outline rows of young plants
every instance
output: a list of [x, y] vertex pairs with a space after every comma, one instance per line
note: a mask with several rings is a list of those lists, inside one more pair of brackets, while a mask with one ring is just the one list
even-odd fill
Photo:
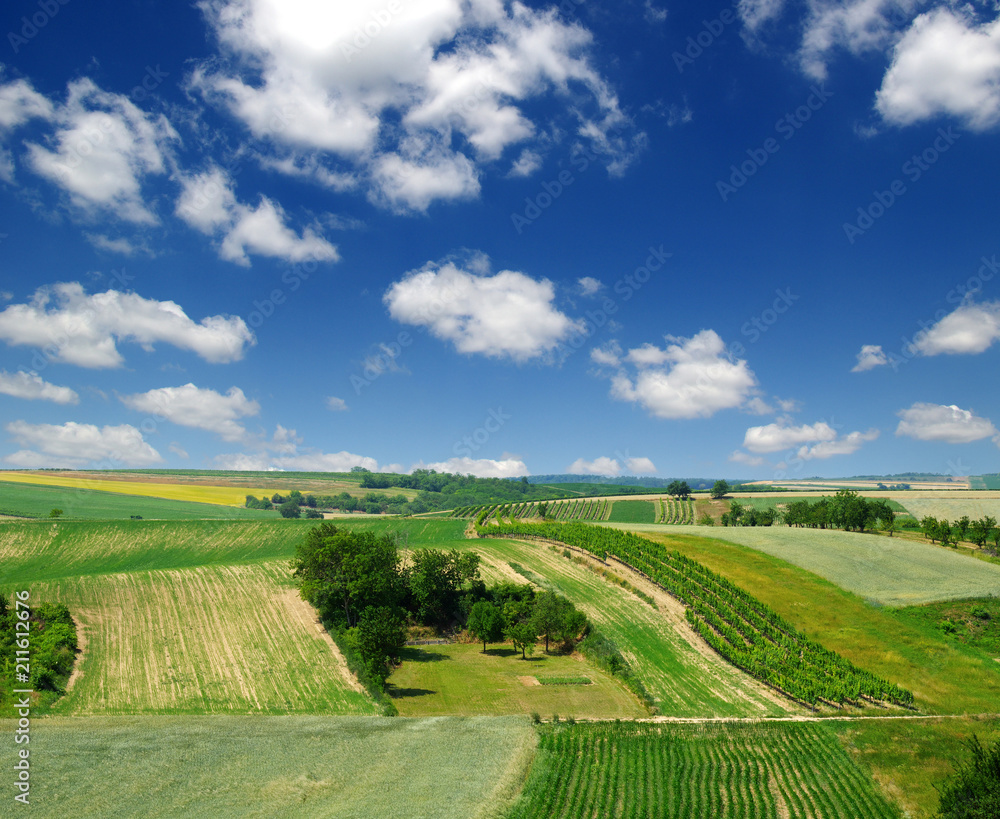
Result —
[[575, 819], [579, 817], [629, 817], [668, 816], [680, 819], [723, 816], [737, 819], [784, 816], [836, 819], [895, 819], [900, 813], [877, 792], [873, 781], [862, 772], [822, 727], [811, 725], [787, 725], [667, 726], [626, 722], [607, 724], [557, 724], [540, 726], [539, 751], [521, 797], [508, 819]]
[[631, 532], [577, 523], [540, 523], [513, 522], [479, 529], [480, 536], [544, 538], [561, 542], [586, 550], [603, 560], [611, 555], [648, 577], [685, 605], [686, 618], [698, 634], [722, 657], [764, 683], [814, 708], [821, 704], [841, 705], [886, 702], [906, 707], [914, 705], [912, 693], [876, 675], [857, 668], [846, 659], [812, 641], [754, 597], [696, 561]]
[[657, 522], [667, 524], [694, 524], [694, 501], [690, 499], [683, 500], [670, 498], [660, 500], [660, 508]]
[[549, 502], [527, 502], [507, 504], [493, 504], [457, 507], [452, 513], [451, 517], [466, 519], [478, 518], [481, 513], [487, 512], [482, 521], [495, 520], [512, 520], [541, 517], [561, 521], [572, 520], [595, 521], [606, 520], [611, 511], [612, 501], [596, 498], [584, 498], [586, 499]]

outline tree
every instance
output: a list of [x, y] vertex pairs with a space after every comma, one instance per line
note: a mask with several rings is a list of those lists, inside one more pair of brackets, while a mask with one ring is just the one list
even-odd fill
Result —
[[692, 490], [686, 481], [674, 480], [667, 486], [667, 491], [671, 496], [675, 496], [679, 499], [685, 499], [690, 496]]
[[895, 527], [895, 513], [890, 504], [887, 500], [881, 499], [877, 500], [869, 501], [874, 518], [879, 524], [883, 531], [887, 531], [892, 538]]
[[299, 504], [293, 500], [287, 500], [279, 506], [279, 512], [283, 518], [292, 519], [296, 519], [301, 517], [301, 510]]
[[564, 630], [566, 620], [573, 605], [565, 598], [552, 592], [544, 591], [536, 595], [530, 622], [536, 635], [540, 634], [544, 636], [545, 642], [545, 653], [549, 653], [549, 638], [560, 635]]
[[866, 499], [853, 490], [842, 489], [837, 492], [832, 501], [832, 523], [846, 530], [862, 532], [874, 522], [875, 518], [872, 506]]
[[372, 532], [341, 529], [327, 521], [310, 530], [297, 548], [293, 575], [299, 580], [301, 596], [319, 609], [321, 616], [339, 626], [350, 628], [357, 624], [360, 612], [370, 606], [396, 606], [403, 600], [405, 585], [395, 540], [389, 535], [377, 536]]
[[981, 550], [989, 538], [998, 521], [991, 516], [985, 516], [970, 523], [970, 533], [971, 539]]
[[503, 639], [503, 628], [504, 624], [501, 610], [491, 602], [481, 599], [472, 606], [467, 623], [467, 628], [470, 634], [478, 640], [482, 640], [484, 645], [483, 653], [486, 652], [487, 642], [498, 642]]
[[54, 508], [50, 511], [49, 516], [51, 518], [58, 518], [64, 514], [63, 510], [58, 508]]
[[971, 754], [971, 759], [960, 760], [956, 770], [940, 789], [939, 818], [944, 819], [984, 819], [1000, 816], [1000, 741], [989, 747], [984, 747], [976, 734], [966, 744]]
[[516, 623], [510, 626], [506, 631], [507, 638], [511, 640], [515, 650], [522, 650], [522, 659], [526, 659], [526, 654], [533, 653], [537, 635], [530, 621]]
[[399, 650], [405, 645], [406, 637], [405, 619], [398, 609], [387, 606], [369, 606], [362, 611], [358, 620], [356, 635], [358, 651], [370, 673], [374, 677], [383, 685], [390, 672], [390, 661], [397, 657]]
[[418, 618], [424, 622], [442, 624], [457, 615], [459, 595], [464, 584], [478, 578], [479, 556], [473, 552], [445, 551], [422, 549], [412, 553], [409, 575], [409, 588], [416, 604]]
[[964, 515], [954, 523], [958, 533], [958, 540], [965, 540], [971, 524], [970, 519], [968, 515]]
[[921, 519], [920, 524], [921, 530], [925, 537], [931, 540], [932, 543], [938, 539], [939, 523], [935, 517], [931, 516], [925, 516]]
[[721, 479], [714, 482], [711, 492], [711, 497], [714, 499], [720, 499], [724, 497], [730, 489], [728, 482], [723, 479]]
[[548, 504], [544, 502], [540, 502], [537, 506], [537, 510], [538, 516], [544, 519], [546, 515], [548, 508]]

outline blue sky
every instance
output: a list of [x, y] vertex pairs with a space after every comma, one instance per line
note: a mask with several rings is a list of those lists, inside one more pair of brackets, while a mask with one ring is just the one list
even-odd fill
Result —
[[1000, 21], [993, 5], [880, 0], [742, 0], [736, 4], [373, 0], [347, 3], [213, 0], [194, 4], [38, 0], [5, 5], [0, 46], [0, 466], [106, 468], [442, 469], [489, 476], [562, 472], [777, 478], [925, 471], [959, 475], [998, 471], [997, 342], [1000, 337], [1000, 232], [997, 223]]

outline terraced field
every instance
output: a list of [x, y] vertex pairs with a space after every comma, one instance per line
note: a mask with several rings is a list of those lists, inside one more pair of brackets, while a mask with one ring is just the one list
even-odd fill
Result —
[[578, 817], [631, 817], [666, 816], [676, 819], [786, 817], [801, 819], [896, 819], [902, 814], [879, 794], [870, 778], [844, 753], [833, 736], [820, 726], [772, 723], [752, 725], [658, 725], [627, 723], [606, 725], [548, 726], [542, 731], [538, 753], [522, 797], [509, 819], [574, 819]]

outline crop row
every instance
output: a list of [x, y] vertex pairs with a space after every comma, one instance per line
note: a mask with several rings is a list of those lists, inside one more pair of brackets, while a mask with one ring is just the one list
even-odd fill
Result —
[[476, 519], [485, 512], [486, 513], [479, 524], [492, 520], [513, 520], [542, 517], [540, 506], [544, 503], [546, 519], [595, 521], [606, 520], [610, 514], [612, 501], [597, 498], [587, 498], [576, 500], [552, 501], [539, 503], [534, 501], [518, 503], [463, 506], [453, 510], [451, 517], [466, 519]]
[[669, 498], [659, 499], [657, 522], [667, 524], [694, 524], [694, 501], [690, 499], [684, 500]]
[[887, 702], [908, 707], [913, 705], [913, 694], [897, 685], [858, 668], [843, 657], [808, 639], [762, 602], [698, 562], [631, 532], [576, 523], [533, 523], [515, 522], [479, 529], [481, 536], [532, 537], [553, 540], [581, 548], [604, 560], [609, 554], [640, 572], [684, 604], [688, 623], [723, 658], [770, 686], [814, 708], [821, 703], [835, 704], [871, 702]]
[[520, 800], [511, 813], [512, 819], [567, 819], [586, 816], [621, 817], [671, 816], [680, 819], [710, 816], [755, 819], [785, 815], [834, 819], [888, 819], [899, 815], [877, 792], [873, 783], [822, 728], [807, 725], [665, 726], [622, 723], [598, 725], [557, 725], [540, 728], [539, 751]]

